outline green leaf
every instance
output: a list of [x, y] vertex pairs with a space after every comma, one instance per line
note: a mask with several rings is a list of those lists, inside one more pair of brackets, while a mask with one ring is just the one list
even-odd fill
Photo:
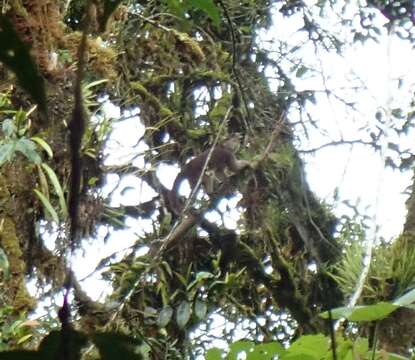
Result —
[[143, 342], [142, 344], [136, 347], [136, 353], [141, 355], [140, 359], [144, 359], [147, 360], [151, 359], [151, 357], [150, 355], [152, 351], [152, 347], [147, 343]]
[[176, 272], [174, 273], [178, 280], [185, 286], [187, 285], [187, 279], [182, 275]]
[[21, 138], [17, 140], [15, 150], [20, 152], [30, 161], [36, 164], [40, 164], [42, 161], [40, 156], [37, 152], [37, 150], [36, 146], [34, 142], [26, 138]]
[[[331, 310], [333, 319], [339, 319], [344, 317], [352, 321], [373, 321], [382, 319], [386, 317], [398, 308], [399, 308], [399, 305], [394, 304], [387, 302], [381, 302], [371, 305], [361, 306], [357, 306], [352, 308], [346, 307], [341, 307]], [[328, 320], [328, 312], [323, 312], [320, 316]]]
[[185, 9], [182, 3], [178, 0], [164, 0], [167, 6], [172, 13], [178, 17], [185, 19]]
[[52, 219], [54, 222], [59, 223], [59, 218], [55, 210], [51, 204], [46, 196], [38, 190], [36, 189], [33, 190], [41, 202], [45, 209], [47, 213]]
[[12, 24], [6, 16], [0, 14], [0, 61], [2, 62], [14, 72], [20, 84], [30, 95], [38, 105], [40, 110], [46, 119], [47, 115], [47, 110], [46, 95], [43, 77], [40, 74], [35, 63], [30, 55], [28, 47], [19, 37]]
[[[396, 354], [392, 353], [388, 353], [388, 355], [387, 359], [390, 360], [410, 360], [414, 358], [410, 358], [406, 357]], [[379, 359], [380, 357], [381, 359], [382, 353], [378, 352], [375, 354], [379, 355]]]
[[212, 278], [215, 276], [212, 273], [204, 271], [203, 271], [196, 273], [196, 281], [200, 282], [201, 281], [207, 279]]
[[287, 354], [282, 356], [281, 359], [282, 360], [320, 360], [320, 358], [317, 358], [315, 355], [306, 353], [306, 352], [298, 352], [293, 353], [287, 353]]
[[166, 285], [168, 282], [166, 281], [166, 277], [164, 271], [160, 271], [160, 276], [161, 280], [158, 284], [156, 288], [156, 291], [160, 293], [162, 298], [163, 304], [167, 304], [171, 301], [173, 301], [173, 299], [171, 295], [167, 289]]
[[299, 66], [296, 72], [296, 76], [297, 78], [301, 78], [308, 70], [309, 69], [305, 66], [301, 65], [302, 66]]
[[180, 329], [183, 329], [190, 319], [192, 310], [191, 305], [188, 301], [184, 300], [179, 305], [176, 311], [176, 320], [177, 324]]
[[403, 118], [403, 110], [400, 108], [399, 108], [392, 109], [392, 113], [391, 111], [392, 116], [399, 118]]
[[62, 213], [64, 217], [67, 217], [68, 212], [63, 190], [59, 181], [54, 171], [47, 164], [43, 163], [42, 162], [42, 167], [45, 171], [50, 181], [51, 182], [58, 197]]
[[214, 276], [213, 274], [209, 272], [201, 271], [196, 274], [196, 276], [195, 280], [190, 283], [187, 287], [187, 289], [188, 291], [201, 282], [206, 279], [213, 278], [214, 278]]
[[195, 8], [201, 10], [206, 13], [208, 17], [212, 20], [212, 21], [217, 27], [220, 23], [221, 17], [220, 12], [218, 8], [212, 0], [188, 0], [189, 4]]
[[50, 197], [49, 191], [49, 187], [46, 176], [41, 166], [38, 165], [37, 167], [38, 171], [38, 175], [39, 181], [40, 190], [45, 196], [45, 197], [49, 199]]
[[170, 264], [169, 264], [165, 261], [164, 260], [161, 264], [161, 265], [166, 272], [167, 272], [169, 276], [173, 276], [173, 272], [170, 266]]
[[353, 351], [354, 343], [349, 339], [345, 339], [345, 338], [341, 336], [337, 336], [336, 339], [336, 354], [338, 359], [349, 360], [353, 360]]
[[[28, 129], [24, 128], [24, 124], [27, 123], [28, 114], [29, 113], [21, 109], [19, 109], [19, 110], [15, 112], [14, 121], [15, 121], [15, 125], [18, 130], [18, 135], [22, 136], [27, 130]], [[30, 111], [33, 112], [33, 110]]]
[[6, 137], [11, 137], [15, 134], [17, 130], [13, 120], [9, 119], [7, 119], [2, 122], [2, 131]]
[[102, 79], [94, 81], [93, 81], [83, 86], [83, 91], [85, 92], [89, 92], [92, 88], [102, 84], [108, 82], [108, 79]]
[[203, 319], [206, 317], [207, 311], [207, 305], [205, 301], [202, 301], [198, 299], [196, 299], [194, 306], [194, 310], [195, 314], [198, 319]]
[[138, 349], [142, 342], [132, 337], [116, 333], [98, 333], [92, 336], [93, 341], [97, 347], [102, 360], [126, 359], [131, 360], [137, 359], [138, 360], [142, 358], [139, 354], [136, 353], [136, 349]]
[[0, 147], [0, 166], [4, 164], [6, 161], [10, 161], [13, 157], [15, 150], [15, 142], [11, 142], [9, 143], [1, 144]]
[[324, 335], [318, 334], [316, 335], [306, 335], [302, 336], [292, 344], [283, 356], [281, 356], [281, 360], [318, 360], [322, 359], [326, 355], [329, 350], [329, 341]]
[[95, 186], [98, 182], [101, 179], [98, 177], [92, 177], [88, 179], [87, 184], [90, 186]]
[[386, 318], [390, 314], [396, 310], [399, 306], [392, 304], [388, 302], [382, 302], [372, 305], [360, 306], [356, 307], [356, 308], [348, 318], [349, 320], [354, 321], [369, 321], [380, 320]]
[[208, 350], [205, 355], [205, 360], [221, 360], [223, 359], [222, 356], [224, 353], [224, 351], [218, 348], [212, 348]]
[[269, 360], [273, 359], [278, 355], [279, 359], [286, 351], [282, 345], [275, 341], [274, 342], [259, 344], [255, 346], [254, 351], [249, 353], [247, 357], [247, 360], [253, 360], [258, 359], [265, 360]]
[[415, 301], [415, 289], [413, 289], [402, 296], [398, 298], [393, 301], [393, 304], [401, 306], [407, 306], [413, 304]]
[[163, 308], [160, 312], [157, 319], [157, 325], [161, 328], [163, 328], [167, 326], [171, 319], [173, 315], [173, 308], [170, 306], [168, 305], [164, 307]]
[[31, 140], [37, 143], [47, 154], [50, 159], [53, 157], [53, 152], [51, 148], [47, 142], [41, 138], [39, 137], [33, 136], [35, 137], [31, 137]]
[[4, 278], [7, 279], [9, 278], [10, 272], [10, 268], [8, 258], [6, 254], [2, 248], [0, 248], [0, 269], [2, 270]]
[[355, 353], [355, 354], [359, 354], [362, 358], [369, 350], [369, 342], [367, 338], [357, 338], [353, 343], [353, 349]]
[[249, 341], [236, 341], [230, 345], [230, 350], [227, 359], [232, 360], [236, 360], [240, 357], [238, 357], [239, 353], [244, 352], [247, 354], [251, 351], [252, 351], [255, 345], [253, 342]]
[[[353, 311], [354, 308], [346, 307], [338, 307], [340, 308], [335, 308], [330, 310], [332, 319], [338, 320], [339, 319], [344, 318], [348, 318], [348, 316], [350, 316]], [[328, 318], [329, 320], [329, 312], [327, 311], [322, 312], [324, 313], [319, 314], [320, 317], [327, 320]]]
[[30, 339], [35, 335], [30, 333], [25, 335], [24, 335], [17, 340], [16, 344], [18, 345], [22, 344]]

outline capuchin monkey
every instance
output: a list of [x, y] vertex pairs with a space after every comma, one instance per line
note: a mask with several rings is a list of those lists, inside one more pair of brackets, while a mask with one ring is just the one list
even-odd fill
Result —
[[[238, 134], [226, 140], [223, 144], [216, 145], [212, 151], [206, 170], [202, 178], [202, 184], [206, 193], [212, 193], [215, 178], [222, 182], [227, 179], [226, 170], [229, 170], [235, 173], [246, 167], [251, 166], [250, 162], [245, 160], [238, 160], [235, 155], [239, 148], [240, 144], [240, 138]], [[183, 208], [179, 195], [179, 189], [183, 180], [187, 179], [190, 185], [191, 191], [195, 187], [205, 165], [210, 149], [208, 149], [187, 163], [175, 179], [172, 190], [169, 194], [169, 200], [171, 209], [177, 216]], [[206, 172], [213, 173], [210, 177]]]

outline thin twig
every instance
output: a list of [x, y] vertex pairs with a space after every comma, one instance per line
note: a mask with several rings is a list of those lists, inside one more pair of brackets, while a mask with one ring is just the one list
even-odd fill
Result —
[[[338, 249], [332, 242], [328, 240], [326, 236], [323, 233], [320, 228], [315, 222], [312, 216], [311, 210], [308, 197], [305, 178], [304, 169], [300, 168], [300, 172], [303, 196], [307, 213], [308, 219], [313, 228], [314, 228], [322, 240], [330, 247], [334, 250], [337, 251]], [[318, 256], [320, 255], [317, 252]], [[318, 260], [320, 259], [315, 259]]]
[[285, 112], [283, 112], [279, 117], [273, 130], [268, 144], [262, 155], [258, 161], [256, 162], [258, 163], [263, 162], [268, 156], [271, 151], [274, 144], [274, 142], [280, 133], [282, 128], [283, 128], [284, 122]]
[[247, 129], [250, 129], [250, 125], [251, 119], [250, 112], [248, 104], [244, 90], [238, 72], [236, 68], [236, 56], [237, 58], [236, 39], [235, 32], [233, 26], [232, 21], [226, 7], [222, 1], [223, 0], [218, 0], [218, 3], [221, 7], [223, 11], [228, 24], [230, 30], [232, 45], [232, 72], [235, 78], [240, 92], [247, 116], [248, 122], [243, 118], [244, 122]]
[[298, 152], [303, 154], [314, 153], [327, 147], [333, 146], [344, 145], [355, 145], [353, 144], [369, 145], [373, 146], [375, 144], [371, 141], [366, 141], [358, 139], [354, 140], [344, 140], [332, 141], [328, 143], [326, 143], [315, 148], [303, 150], [299, 150]]

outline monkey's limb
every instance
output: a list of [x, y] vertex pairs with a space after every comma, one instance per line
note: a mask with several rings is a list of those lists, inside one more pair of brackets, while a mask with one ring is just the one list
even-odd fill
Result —
[[[172, 246], [186, 234], [188, 230], [189, 230], [195, 225], [196, 225], [200, 218], [200, 213], [192, 212], [180, 220], [177, 226], [173, 227], [172, 231], [167, 235], [164, 239], [155, 241], [151, 246], [150, 251], [150, 255], [153, 259], [153, 261], [157, 261], [162, 255], [166, 249]], [[158, 248], [158, 246], [161, 240], [161, 244]]]

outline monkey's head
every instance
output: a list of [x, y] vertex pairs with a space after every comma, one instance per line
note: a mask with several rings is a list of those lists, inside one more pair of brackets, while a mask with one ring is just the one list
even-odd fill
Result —
[[223, 146], [230, 150], [234, 153], [237, 152], [240, 146], [240, 142], [241, 136], [239, 133], [233, 133], [228, 139], [223, 142]]

